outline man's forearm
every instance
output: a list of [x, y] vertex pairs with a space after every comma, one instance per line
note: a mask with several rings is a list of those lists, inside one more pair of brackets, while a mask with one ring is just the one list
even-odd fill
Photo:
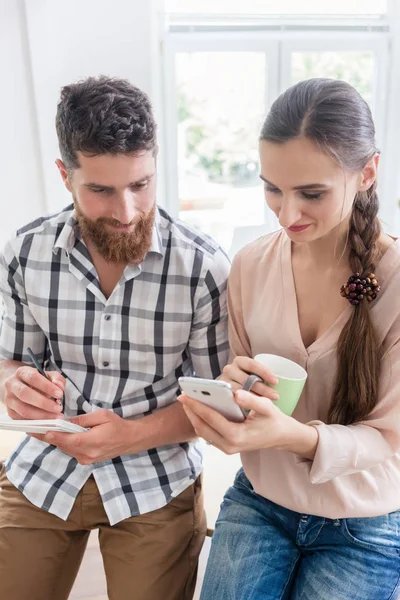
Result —
[[132, 453], [135, 453], [153, 448], [171, 444], [176, 444], [189, 441], [197, 436], [180, 403], [177, 402], [172, 405], [158, 411], [150, 415], [137, 420], [131, 421], [132, 443]]
[[24, 363], [16, 361], [10, 360], [2, 360], [0, 363], [0, 403], [4, 403], [5, 391], [4, 385], [6, 380], [16, 372], [19, 367], [23, 366]]

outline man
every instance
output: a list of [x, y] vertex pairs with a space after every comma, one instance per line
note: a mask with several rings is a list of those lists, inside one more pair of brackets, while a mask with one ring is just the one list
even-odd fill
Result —
[[[147, 95], [126, 81], [100, 77], [63, 87], [57, 113], [56, 124], [62, 160], [55, 161], [65, 185], [72, 195], [74, 204], [55, 216], [42, 218], [21, 229], [7, 245], [1, 259], [0, 287], [4, 303], [4, 314], [0, 335], [0, 386], [9, 415], [15, 419], [67, 418], [91, 430], [76, 434], [57, 433], [27, 436], [7, 460], [0, 481], [0, 597], [16, 600], [67, 600], [82, 558], [90, 530], [98, 528], [110, 599], [115, 600], [181, 600], [193, 597], [198, 557], [206, 533], [200, 484], [201, 456], [193, 429], [176, 398], [179, 392], [178, 376], [187, 375], [216, 378], [228, 358], [225, 292], [229, 261], [214, 241], [171, 219], [165, 211], [156, 206], [156, 127]], [[51, 382], [34, 370], [25, 349], [30, 346], [51, 377]]]

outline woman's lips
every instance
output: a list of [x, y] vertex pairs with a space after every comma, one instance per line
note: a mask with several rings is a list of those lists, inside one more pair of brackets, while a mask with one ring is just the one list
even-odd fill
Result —
[[309, 224], [305, 224], [307, 225], [292, 226], [287, 228], [291, 231], [294, 232], [299, 232], [303, 231], [309, 227], [311, 225]]

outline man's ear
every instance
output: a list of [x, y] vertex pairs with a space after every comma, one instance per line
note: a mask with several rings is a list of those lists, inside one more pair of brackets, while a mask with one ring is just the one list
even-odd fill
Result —
[[66, 188], [69, 192], [73, 192], [71, 186], [68, 172], [62, 160], [57, 158], [55, 162], [59, 171], [64, 184]]
[[159, 150], [159, 146], [158, 144], [154, 147], [153, 152], [153, 157], [154, 155], [156, 165], [157, 165], [157, 161]]

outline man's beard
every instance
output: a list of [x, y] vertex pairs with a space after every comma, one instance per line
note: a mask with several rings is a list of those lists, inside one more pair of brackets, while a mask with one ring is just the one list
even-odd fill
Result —
[[114, 227], [122, 226], [120, 222], [114, 219], [102, 217], [92, 221], [83, 214], [76, 200], [75, 201], [75, 208], [78, 224], [83, 237], [91, 241], [99, 253], [107, 262], [129, 264], [137, 264], [141, 263], [151, 246], [156, 207], [155, 203], [149, 213], [138, 215], [128, 224], [135, 227], [132, 232], [111, 232], [104, 226], [108, 224]]

